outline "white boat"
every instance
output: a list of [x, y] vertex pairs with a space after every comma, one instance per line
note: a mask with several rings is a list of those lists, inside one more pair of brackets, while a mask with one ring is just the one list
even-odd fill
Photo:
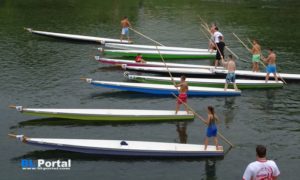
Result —
[[23, 135], [19, 135], [9, 134], [9, 136], [13, 137], [22, 142], [26, 144], [34, 145], [46, 148], [66, 151], [73, 152], [77, 152], [81, 153], [102, 155], [109, 156], [119, 156], [142, 157], [166, 157], [203, 157], [224, 156], [223, 146], [219, 146], [217, 151], [215, 146], [208, 145], [206, 150], [204, 150], [204, 145], [192, 144], [169, 143], [159, 142], [139, 141], [117, 140], [108, 140], [86, 139], [71, 139], [49, 138], [33, 138], [27, 137]]
[[[169, 72], [171, 72], [173, 76], [178, 76], [185, 75], [188, 77], [200, 77], [221, 78], [225, 78], [228, 72], [227, 70], [223, 69], [213, 69], [215, 68], [210, 69], [188, 68], [180, 68], [152, 67], [146, 67], [126, 66], [122, 66], [123, 69], [133, 71], [152, 73], [162, 74], [167, 75], [169, 76]], [[239, 80], [240, 78], [261, 79], [265, 79], [267, 73], [263, 72], [257, 72], [242, 70], [236, 70], [235, 72], [236, 76]], [[300, 74], [298, 74], [276, 73], [286, 81], [300, 81]], [[273, 74], [270, 74], [270, 80], [273, 80], [274, 78]], [[279, 77], [277, 79], [281, 80]]]
[[[173, 94], [178, 95], [178, 89], [174, 87], [174, 85], [153, 84], [145, 83], [116, 82], [106, 81], [97, 81], [88, 78], [84, 80], [91, 85], [98, 86], [108, 88], [117, 89], [126, 91], [130, 91], [144, 93], [160, 95], [167, 95], [169, 96]], [[198, 87], [192, 87], [194, 86], [190, 87], [187, 93], [187, 95], [192, 96], [200, 96], [204, 97], [213, 96], [239, 96], [241, 95], [241, 91], [235, 91], [231, 89], [224, 91], [224, 88], [220, 88]]]
[[27, 31], [34, 34], [46, 36], [60, 38], [76, 40], [84, 41], [95, 42], [103, 44], [107, 42], [116, 43], [129, 43], [128, 41], [124, 40], [122, 42], [118, 39], [105, 38], [101, 37], [86, 36], [82, 35], [67, 34], [61, 33], [50, 32], [34, 30], [30, 28], [25, 28]]
[[[252, 80], [236, 79], [236, 83], [239, 89], [256, 89], [277, 88], [282, 88], [283, 86], [283, 82], [279, 81], [280, 82], [272, 81], [265, 82], [265, 80]], [[124, 72], [125, 77], [131, 80], [144, 83], [168, 84], [173, 84], [172, 80], [173, 81], [177, 83], [181, 82], [179, 77], [174, 77], [173, 80], [169, 77], [148, 76], [132, 75], [125, 73]], [[201, 78], [186, 78], [186, 83], [187, 81], [189, 86], [208, 87], [214, 87], [223, 88], [226, 81], [225, 79], [221, 79]]]
[[110, 43], [105, 43], [105, 47], [118, 49], [129, 50], [135, 49], [140, 50], [156, 50], [171, 51], [181, 51], [198, 52], [209, 52], [209, 50], [208, 49], [192, 48], [179, 47], [163, 46], [144, 45], [132, 44], [128, 44]]
[[131, 121], [135, 122], [144, 121], [163, 121], [186, 120], [190, 120], [194, 119], [194, 114], [187, 114], [186, 111], [179, 111], [176, 115], [174, 110], [147, 110], [125, 109], [65, 109], [43, 108], [25, 108], [21, 106], [9, 106], [22, 113], [30, 115], [39, 116], [49, 117], [62, 118], [78, 120], [102, 121]]
[[136, 57], [138, 54], [142, 54], [143, 58], [156, 59], [162, 60], [161, 59], [162, 56], [165, 59], [171, 60], [178, 59], [211, 59], [215, 58], [215, 53], [213, 52], [208, 52], [200, 51], [202, 52], [188, 51], [168, 51], [164, 50], [160, 51], [154, 50], [138, 50], [134, 49], [128, 50], [122, 50], [108, 49], [98, 48], [98, 50], [102, 52], [105, 55], [109, 55], [121, 57]]
[[[165, 64], [167, 67], [182, 68], [190, 68], [209, 69], [215, 69], [215, 66], [201, 65], [186, 64], [172, 63], [166, 63], [160, 62], [146, 61], [146, 63], [140, 63], [136, 62], [133, 60], [115, 59], [108, 58], [104, 58], [99, 56], [95, 56], [95, 60], [102, 63], [106, 64], [117, 65], [123, 65], [123, 64], [127, 66], [137, 66], [156, 67], [165, 67]], [[222, 67], [216, 67], [216, 69], [225, 69]]]

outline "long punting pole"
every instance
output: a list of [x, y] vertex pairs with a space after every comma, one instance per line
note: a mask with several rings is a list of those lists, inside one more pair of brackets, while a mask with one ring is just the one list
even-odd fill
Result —
[[[179, 92], [178, 87], [175, 86], [176, 84], [170, 71], [169, 70], [167, 65], [166, 64], [164, 59], [159, 50], [157, 46], [156, 47], [156, 48], [158, 52], [159, 53], [162, 60], [164, 64], [168, 71], [170, 77], [173, 82], [174, 85], [177, 89]], [[202, 117], [191, 108], [188, 104], [181, 101], [187, 108], [195, 114], [198, 118], [204, 122], [205, 122], [204, 118]], [[218, 136], [222, 139], [228, 144], [232, 147], [234, 147], [234, 145], [220, 133], [218, 131]], [[172, 93], [175, 98], [176, 96], [176, 99], [181, 100], [173, 93]], [[143, 34], [141, 33], [140, 33], [141, 35]], [[150, 40], [152, 39], [150, 38], [149, 38]]]
[[[234, 33], [233, 34], [244, 47], [250, 52], [251, 52], [250, 48]], [[285, 80], [281, 77], [279, 73], [277, 72], [278, 75], [281, 80], [286, 84], [287, 84]], [[266, 68], [265, 64], [260, 60], [259, 61], [264, 67], [265, 68]], [[248, 39], [249, 43], [253, 46], [252, 42]], [[262, 56], [263, 56], [261, 52], [260, 54]]]
[[[202, 121], [206, 124], [206, 122], [204, 118], [197, 113], [186, 103], [181, 101], [188, 109]], [[228, 144], [232, 147], [234, 147], [234, 145], [226, 138], [219, 132], [217, 134]], [[175, 98], [179, 99], [178, 96], [176, 96], [173, 92], [172, 94]]]
[[131, 30], [145, 38], [150, 40], [161, 46], [165, 46], [163, 44], [159, 43], [159, 42], [154, 40], [147, 36], [136, 30], [131, 27], [128, 28], [131, 29]]

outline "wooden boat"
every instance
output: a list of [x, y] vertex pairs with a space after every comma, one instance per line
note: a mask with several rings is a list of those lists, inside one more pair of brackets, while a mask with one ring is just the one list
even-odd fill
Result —
[[41, 31], [34, 30], [30, 28], [25, 28], [25, 30], [29, 31], [29, 32], [34, 34], [46, 36], [58, 38], [61, 38], [75, 40], [83, 41], [94, 42], [103, 44], [107, 42], [114, 43], [129, 43], [128, 41], [124, 40], [122, 42], [118, 39], [104, 38], [100, 37], [86, 36], [81, 35], [67, 34], [51, 32]]
[[[198, 77], [221, 78], [225, 78], [228, 71], [224, 69], [210, 69], [188, 68], [175, 68], [157, 67], [144, 67], [126, 66], [122, 66], [122, 68], [126, 70], [133, 71], [152, 73], [164, 75], [169, 76], [169, 71], [171, 72], [173, 76], [179, 76], [184, 75], [188, 77]], [[243, 70], [237, 70], [235, 71], [237, 79], [247, 78], [248, 79], [265, 79], [266, 73], [264, 72], [255, 72]], [[280, 75], [284, 80], [288, 82], [295, 81], [300, 81], [300, 74], [294, 74], [280, 73]], [[274, 80], [273, 74], [270, 74], [270, 80]]]
[[[115, 59], [105, 58], [99, 56], [95, 56], [95, 60], [102, 63], [106, 64], [117, 65], [123, 65], [123, 64], [127, 66], [137, 66], [156, 67], [165, 67], [165, 65], [164, 63], [160, 62], [147, 61], [146, 63], [140, 63], [136, 62], [133, 60]], [[193, 68], [208, 69], [212, 69], [216, 68], [214, 66], [202, 65], [183, 64], [175, 63], [166, 63], [167, 66], [169, 67], [188, 68]], [[222, 67], [217, 67], [217, 69], [225, 69]]]
[[58, 118], [62, 118], [78, 120], [102, 121], [158, 121], [191, 120], [195, 119], [193, 114], [187, 114], [186, 111], [179, 111], [177, 115], [176, 115], [174, 110], [145, 110], [123, 109], [60, 109], [38, 108], [25, 108], [21, 106], [11, 106], [9, 107], [14, 108], [18, 111], [25, 114], [37, 116], [53, 117]]
[[215, 57], [215, 53], [206, 52], [202, 52], [182, 51], [159, 51], [159, 54], [157, 50], [118, 50], [106, 49], [98, 48], [99, 51], [103, 52], [104, 55], [110, 55], [120, 57], [135, 57], [139, 54], [142, 54], [143, 58], [153, 59], [157, 59], [161, 60], [161, 56], [165, 59], [170, 59], [168, 60], [175, 59], [212, 59]]
[[129, 50], [158, 50], [156, 49], [163, 51], [180, 51], [197, 52], [209, 52], [209, 50], [208, 49], [192, 48], [177, 47], [165, 46], [159, 46], [147, 45], [129, 44], [110, 43], [105, 43], [105, 47], [110, 48], [118, 49]]
[[[170, 95], [174, 94], [178, 95], [178, 90], [172, 85], [149, 84], [147, 83], [133, 83], [121, 82], [101, 81], [97, 81], [90, 79], [85, 79], [85, 81], [95, 86], [99, 86], [101, 87], [117, 89], [127, 91], [131, 91], [136, 92], [153, 94], [162, 95]], [[198, 87], [189, 87], [189, 90], [187, 94], [190, 96], [201, 96], [205, 97], [210, 96], [237, 96], [241, 95], [241, 91], [235, 91], [231, 89], [226, 90], [225, 92], [223, 88], [218, 88]]]
[[[239, 89], [256, 89], [277, 88], [281, 88], [283, 87], [283, 83], [281, 81], [277, 83], [276, 81], [268, 81], [266, 84], [265, 80], [250, 80], [236, 79], [236, 83]], [[186, 81], [188, 82], [189, 86], [208, 87], [214, 87], [223, 88], [225, 83], [225, 79], [215, 79], [195, 78], [187, 78]], [[170, 77], [165, 77], [149, 76], [129, 75], [125, 73], [125, 77], [126, 77], [131, 80], [132, 80], [139, 82], [146, 83], [167, 84], [172, 85], [173, 83]], [[180, 82], [180, 78], [178, 77], [174, 77], [176, 78], [173, 78], [175, 82], [179, 83]], [[232, 84], [231, 84], [227, 87], [232, 88], [233, 88]]]
[[100, 155], [111, 156], [146, 157], [159, 157], [163, 158], [172, 157], [211, 157], [224, 156], [223, 146], [219, 146], [219, 150], [216, 150], [216, 146], [208, 145], [206, 150], [204, 150], [204, 145], [192, 144], [169, 143], [159, 142], [139, 141], [117, 140], [109, 140], [87, 139], [72, 139], [50, 138], [33, 138], [27, 137], [23, 135], [19, 135], [9, 134], [9, 136], [14, 138], [26, 144], [38, 146], [46, 148], [80, 153]]

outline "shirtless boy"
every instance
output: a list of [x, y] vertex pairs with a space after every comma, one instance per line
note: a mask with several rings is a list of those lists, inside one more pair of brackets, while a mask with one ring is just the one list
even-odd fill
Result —
[[[180, 83], [175, 85], [175, 87], [180, 87], [178, 99], [177, 101], [175, 114], [177, 114], [179, 109], [180, 105], [187, 102], [187, 97], [188, 85], [186, 81], [185, 82], [186, 78], [185, 76], [181, 76], [181, 79]], [[188, 109], [185, 104], [184, 107], [187, 113], [189, 113]]]
[[259, 65], [261, 52], [261, 48], [257, 41], [258, 40], [253, 40], [253, 46], [251, 50], [252, 56], [252, 71], [254, 72], [258, 72], [259, 70]]
[[120, 36], [121, 43], [125, 35], [127, 36], [128, 41], [130, 41], [129, 34], [129, 28], [131, 25], [131, 24], [126, 16], [121, 20], [121, 28], [122, 26], [121, 37]]
[[232, 56], [233, 55], [228, 55], [229, 59], [228, 61], [224, 61], [224, 59], [222, 59], [222, 63], [223, 65], [228, 71], [226, 78], [226, 81], [224, 89], [226, 92], [229, 83], [233, 83], [233, 84], [235, 91], [239, 91], [238, 90], [235, 80], [235, 75], [236, 65], [234, 60]]
[[266, 72], [267, 72], [266, 76], [265, 81], [268, 82], [270, 73], [273, 73], [274, 77], [277, 83], [278, 81], [276, 66], [276, 54], [274, 53], [272, 48], [269, 48], [268, 50], [269, 54], [267, 58], [263, 58], [263, 60], [266, 64], [267, 62]]

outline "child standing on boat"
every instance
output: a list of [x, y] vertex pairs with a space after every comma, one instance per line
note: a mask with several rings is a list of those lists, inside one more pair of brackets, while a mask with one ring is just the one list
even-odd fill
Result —
[[131, 25], [131, 24], [126, 16], [121, 20], [121, 28], [122, 26], [121, 37], [120, 36], [121, 43], [125, 35], [127, 36], [128, 41], [130, 41], [129, 34], [129, 28]]
[[258, 72], [259, 70], [259, 65], [261, 52], [261, 48], [257, 41], [257, 40], [254, 39], [253, 42], [253, 46], [251, 50], [252, 56], [252, 71], [254, 72]]
[[273, 73], [274, 77], [277, 83], [278, 81], [276, 66], [276, 55], [273, 51], [273, 49], [269, 48], [269, 51], [268, 49], [269, 54], [267, 58], [263, 58], [264, 62], [268, 64], [266, 68], [266, 72], [267, 72], [266, 76], [265, 81], [268, 82], [270, 73]]
[[206, 121], [204, 122], [208, 125], [206, 133], [206, 137], [204, 143], [205, 147], [204, 148], [205, 151], [207, 148], [208, 142], [210, 137], [213, 137], [216, 146], [216, 150], [219, 150], [218, 143], [217, 132], [217, 128], [216, 123], [219, 121], [217, 116], [214, 111], [214, 108], [212, 106], [208, 106], [208, 117]]
[[[187, 102], [187, 97], [188, 85], [186, 81], [185, 82], [186, 78], [185, 76], [181, 76], [181, 80], [180, 83], [175, 85], [175, 87], [180, 87], [179, 92], [178, 100], [177, 101], [175, 114], [177, 114], [180, 106], [182, 104]], [[184, 105], [184, 107], [187, 113], [189, 113], [188, 109], [185, 104]]]
[[224, 89], [226, 92], [229, 83], [233, 83], [233, 84], [235, 91], [239, 91], [238, 90], [235, 80], [236, 75], [235, 77], [235, 75], [236, 65], [234, 60], [232, 56], [233, 55], [228, 55], [229, 59], [228, 61], [224, 61], [223, 57], [222, 59], [222, 63], [223, 65], [228, 71], [226, 78], [225, 87], [224, 85]]

